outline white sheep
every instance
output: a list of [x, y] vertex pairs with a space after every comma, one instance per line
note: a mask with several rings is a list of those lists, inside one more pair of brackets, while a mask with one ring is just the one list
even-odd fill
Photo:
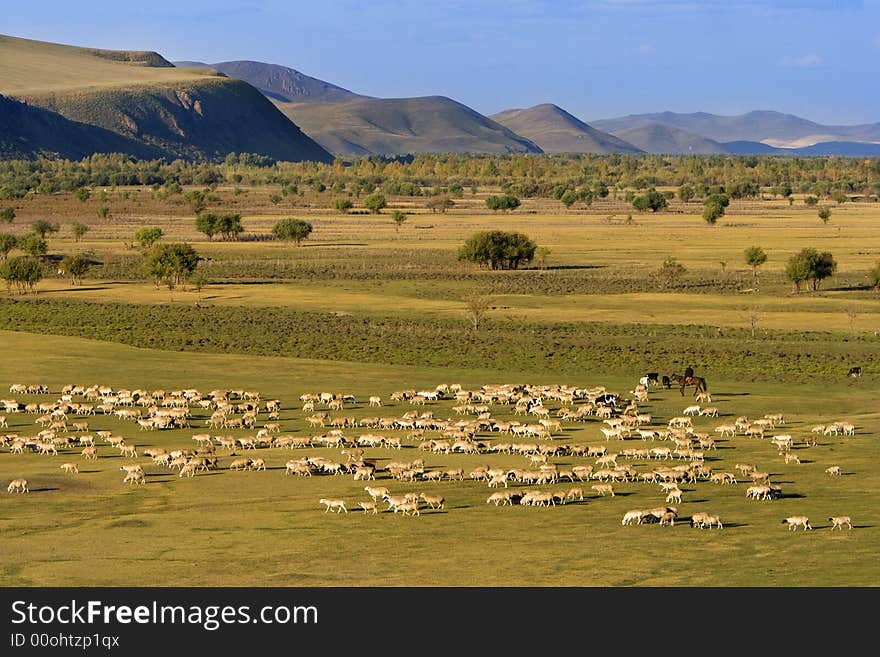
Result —
[[25, 479], [15, 479], [10, 482], [7, 489], [8, 493], [18, 492], [19, 493], [24, 493], [29, 492], [28, 481]]
[[340, 499], [332, 499], [322, 498], [319, 500], [319, 504], [323, 504], [326, 506], [325, 513], [330, 512], [332, 509], [334, 512], [343, 513], [341, 512], [349, 513], [345, 505], [344, 500]]
[[789, 524], [788, 530], [796, 530], [797, 527], [803, 527], [804, 531], [808, 529], [812, 529], [812, 527], [807, 516], [798, 515], [796, 516], [791, 516], [783, 519], [781, 524]]
[[844, 524], [848, 525], [850, 531], [853, 527], [850, 516], [839, 516], [837, 517], [829, 517], [828, 520], [832, 522], [832, 530], [836, 528], [842, 529]]

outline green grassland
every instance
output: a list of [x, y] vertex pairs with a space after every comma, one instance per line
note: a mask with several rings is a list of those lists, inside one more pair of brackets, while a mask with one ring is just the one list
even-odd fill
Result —
[[[769, 442], [740, 436], [719, 442], [706, 461], [715, 471], [732, 470], [736, 462], [753, 463], [768, 470], [786, 493], [782, 499], [762, 503], [744, 498], [745, 483], [726, 487], [702, 481], [684, 485], [683, 519], [699, 509], [719, 514], [727, 525], [720, 532], [690, 528], [685, 520], [672, 527], [619, 525], [625, 511], [664, 504], [657, 484], [617, 483], [615, 498], [597, 496], [584, 481], [585, 501], [550, 508], [498, 507], [484, 503], [492, 489], [471, 480], [431, 483], [376, 480], [394, 491], [439, 492], [448, 500], [445, 511], [423, 510], [421, 517], [323, 513], [318, 498], [341, 496], [353, 506], [367, 496], [351, 476], [285, 477], [285, 460], [305, 455], [339, 456], [330, 448], [256, 450], [269, 466], [266, 472], [232, 472], [225, 468], [231, 458], [221, 454], [221, 469], [184, 479], [143, 459], [148, 483], [140, 488], [123, 485], [119, 465], [127, 461], [100, 445], [98, 462], [83, 462], [73, 450], [54, 456], [0, 454], [3, 480], [24, 476], [33, 488], [28, 495], [3, 495], [0, 522], [5, 544], [0, 561], [3, 585], [345, 585], [755, 586], [830, 586], [875, 585], [878, 580], [875, 445], [880, 424], [872, 391], [863, 387], [791, 386], [718, 380], [712, 386], [722, 419], [698, 418], [695, 426], [708, 429], [739, 414], [786, 413], [785, 431], [802, 438], [814, 423], [849, 418], [859, 426], [854, 437], [820, 437], [817, 447], [795, 446], [802, 463], [786, 465]], [[80, 339], [3, 332], [5, 352], [0, 378], [6, 382], [42, 382], [57, 392], [64, 383], [101, 383], [119, 387], [251, 387], [283, 401], [282, 423], [286, 434], [310, 435], [296, 397], [303, 393], [330, 390], [355, 395], [361, 402], [345, 411], [358, 417], [377, 414], [362, 402], [370, 393], [386, 397], [396, 389], [458, 382], [466, 387], [499, 382], [594, 384], [625, 392], [633, 379], [590, 370], [579, 377], [527, 376], [525, 372], [448, 368], [416, 368], [286, 358], [167, 353]], [[434, 455], [405, 440], [403, 450], [368, 449], [378, 463], [424, 457], [428, 468], [470, 468], [480, 463], [523, 468], [525, 458], [511, 455]], [[190, 447], [192, 430], [141, 432], [109, 415], [90, 417], [90, 429], [111, 429], [138, 446]], [[661, 424], [690, 401], [674, 391], [653, 392], [645, 408]], [[583, 423], [566, 423], [560, 443], [605, 444], [595, 418]], [[788, 532], [780, 519], [793, 513], [810, 515], [815, 532]], [[831, 533], [826, 516], [852, 515], [856, 529]], [[28, 432], [34, 416], [10, 415], [10, 431]], [[384, 416], [398, 416], [414, 407], [404, 403], [379, 408]], [[57, 466], [67, 460], [80, 461], [80, 475], [64, 475]], [[419, 408], [450, 417], [450, 401]], [[823, 469], [838, 463], [846, 474], [830, 479]], [[560, 468], [591, 460], [559, 457]], [[499, 407], [497, 416], [510, 418], [512, 409]], [[656, 463], [630, 461], [639, 471]], [[568, 482], [540, 489], [568, 490]], [[626, 447], [642, 447], [641, 440], [627, 440]]]
[[[880, 252], [876, 203], [847, 203], [823, 226], [813, 208], [776, 201], [734, 201], [717, 227], [704, 224], [700, 204], [673, 203], [667, 214], [634, 214], [624, 201], [608, 198], [569, 212], [549, 199], [526, 199], [517, 212], [497, 216], [484, 210], [485, 189], [458, 201], [449, 214], [431, 214], [412, 199], [394, 197], [382, 215], [341, 214], [328, 209], [328, 196], [308, 193], [275, 205], [268, 200], [272, 187], [246, 185], [243, 194], [221, 185], [218, 206], [243, 214], [244, 241], [209, 241], [194, 230], [192, 213], [179, 198], [162, 198], [145, 188], [110, 188], [108, 199], [80, 202], [71, 194], [42, 194], [16, 202], [16, 218], [8, 230], [22, 235], [36, 218], [59, 221], [62, 232], [49, 236], [50, 254], [85, 252], [97, 263], [80, 286], [47, 272], [35, 295], [0, 297], [0, 396], [27, 402], [54, 399], [66, 383], [132, 388], [245, 388], [282, 401], [283, 432], [311, 436], [298, 396], [322, 390], [355, 395], [359, 402], [343, 414], [397, 416], [414, 409], [456, 418], [450, 399], [415, 408], [404, 402], [371, 409], [367, 397], [455, 382], [472, 389], [492, 383], [602, 385], [627, 396], [644, 372], [670, 373], [691, 364], [706, 378], [722, 417], [694, 421], [703, 432], [739, 416], [783, 412], [801, 464], [786, 464], [767, 439], [723, 438], [705, 460], [714, 471], [733, 471], [735, 463], [754, 463], [784, 488], [782, 499], [761, 502], [745, 499], [745, 485], [686, 484], [676, 526], [620, 526], [625, 511], [664, 504], [657, 484], [617, 482], [615, 498], [597, 496], [586, 481], [539, 487], [550, 490], [583, 487], [586, 500], [550, 508], [493, 506], [485, 482], [376, 480], [394, 492], [440, 492], [448, 501], [444, 511], [422, 510], [422, 516], [325, 514], [319, 498], [342, 496], [352, 507], [368, 497], [353, 476], [285, 477], [284, 462], [304, 455], [340, 458], [337, 449], [257, 449], [269, 466], [266, 472], [229, 472], [230, 457], [221, 449], [220, 469], [184, 479], [142, 457], [148, 484], [124, 486], [117, 451], [99, 443], [99, 461], [86, 463], [72, 448], [57, 456], [0, 452], [0, 483], [22, 476], [31, 481], [31, 494], [0, 496], [0, 582], [4, 585], [269, 585], [872, 586], [879, 582], [877, 519], [880, 347], [880, 299], [865, 281]], [[208, 283], [202, 290], [158, 288], [144, 278], [132, 233], [148, 225], [162, 225], [167, 240], [190, 240], [202, 256]], [[456, 260], [457, 247], [475, 230], [520, 229], [551, 252], [522, 271], [490, 272]], [[403, 450], [367, 449], [377, 463], [424, 458], [428, 469], [471, 468], [479, 464], [527, 467], [525, 457], [505, 454], [431, 454], [397, 432]], [[840, 266], [819, 292], [793, 295], [783, 273], [786, 259], [804, 245], [832, 251]], [[191, 430], [139, 431], [137, 425], [104, 415], [89, 418], [90, 428], [117, 432], [139, 447], [189, 448], [204, 429], [205, 411], [196, 411]], [[559, 444], [607, 444], [610, 451], [646, 446], [637, 438], [606, 443], [596, 417], [565, 423]], [[258, 239], [285, 215], [311, 221], [316, 229], [302, 247]], [[643, 409], [662, 427], [693, 399], [653, 388]], [[803, 446], [812, 425], [851, 419], [858, 429], [851, 437], [820, 436], [818, 446]], [[491, 294], [492, 308], [474, 332], [462, 299], [471, 294]], [[671, 255], [688, 269], [673, 286], [661, 285], [654, 272]], [[695, 511], [718, 513], [726, 525], [722, 531], [692, 529], [686, 520]], [[741, 252], [756, 243], [770, 256], [755, 282]], [[34, 415], [6, 413], [10, 434], [35, 435]], [[789, 532], [780, 520], [793, 513], [810, 515], [815, 532]], [[12, 383], [50, 384], [52, 396], [8, 395]], [[851, 515], [856, 529], [831, 532], [827, 516]], [[92, 228], [80, 243], [68, 236], [74, 220]], [[412, 213], [398, 231], [388, 215], [397, 207]], [[553, 459], [562, 469], [594, 460], [561, 455]], [[81, 473], [67, 476], [58, 466], [65, 461], [79, 462]], [[658, 462], [622, 459], [644, 473]], [[495, 405], [492, 416], [512, 418], [513, 408]], [[823, 471], [840, 464], [845, 476], [831, 478]], [[101, 204], [111, 207], [110, 218], [94, 219]], [[857, 363], [864, 369], [860, 379], [845, 376]], [[490, 444], [510, 440], [481, 433]]]

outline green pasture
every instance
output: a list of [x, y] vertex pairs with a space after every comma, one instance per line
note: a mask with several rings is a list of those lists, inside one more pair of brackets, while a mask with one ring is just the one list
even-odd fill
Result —
[[[445, 512], [424, 509], [421, 516], [325, 514], [317, 499], [341, 496], [353, 507], [367, 496], [351, 476], [285, 477], [284, 462], [303, 455], [339, 457], [335, 449], [257, 449], [270, 468], [264, 472], [232, 472], [222, 451], [220, 470], [183, 479], [141, 457], [149, 483], [137, 488], [124, 486], [119, 466], [126, 461], [99, 441], [99, 461], [86, 463], [73, 449], [56, 456], [18, 455], [0, 449], [0, 484], [21, 476], [30, 480], [30, 494], [0, 496], [0, 582], [4, 585], [95, 585], [392, 586], [411, 585], [636, 586], [873, 586], [880, 580], [876, 458], [880, 421], [875, 390], [846, 381], [831, 385], [742, 382], [719, 377], [709, 385], [720, 418], [697, 418], [695, 426], [706, 431], [741, 414], [754, 418], [773, 412], [785, 413], [786, 425], [777, 431], [793, 434], [801, 464], [786, 464], [769, 442], [740, 436], [722, 441], [705, 457], [714, 471], [734, 471], [735, 463], [755, 463], [783, 487], [784, 498], [765, 502], [746, 500], [743, 480], [738, 485], [686, 484], [676, 526], [620, 526], [625, 511], [664, 504], [657, 484], [615, 483], [616, 497], [598, 497], [587, 482], [540, 487], [549, 490], [583, 487], [586, 501], [549, 508], [497, 507], [484, 503], [493, 489], [474, 481], [405, 482], [384, 478], [371, 482], [397, 491], [437, 491], [448, 500]], [[3, 331], [0, 381], [4, 394], [12, 383], [46, 383], [54, 393], [48, 397], [16, 396], [22, 401], [54, 399], [65, 383], [100, 384], [130, 388], [252, 388], [281, 401], [284, 433], [310, 435], [297, 399], [302, 393], [328, 391], [355, 395], [360, 402], [344, 414], [397, 416], [414, 408], [453, 418], [449, 400], [416, 407], [401, 403], [370, 409], [363, 400], [376, 393], [386, 401], [393, 390], [459, 383], [468, 388], [498, 382], [600, 386], [627, 394], [643, 371], [606, 375], [599, 369], [563, 377], [520, 370], [415, 367], [226, 354], [171, 353], [76, 338]], [[470, 468], [478, 464], [526, 467], [526, 459], [513, 455], [431, 454], [404, 440], [403, 450], [369, 449], [367, 455], [379, 461], [425, 459], [427, 469]], [[197, 412], [192, 430], [140, 432], [136, 425], [99, 414], [88, 418], [91, 430], [107, 428], [139, 447], [189, 448], [205, 412]], [[652, 391], [644, 408], [660, 426], [693, 400], [674, 391]], [[815, 448], [798, 444], [814, 424], [847, 419], [857, 424], [855, 437], [821, 437]], [[565, 422], [562, 443], [606, 444], [593, 417], [584, 423]], [[722, 516], [723, 531], [689, 528], [686, 517], [701, 509]], [[9, 432], [31, 435], [36, 432], [33, 415], [8, 413]], [[793, 513], [810, 516], [814, 532], [789, 532], [780, 519]], [[831, 532], [827, 516], [851, 515], [856, 529]], [[639, 439], [607, 443], [609, 451], [645, 445]], [[65, 475], [58, 466], [67, 460], [80, 463], [80, 475]], [[560, 468], [593, 461], [577, 457], [556, 457]], [[658, 462], [620, 459], [643, 472]], [[823, 473], [829, 465], [840, 465], [845, 475], [834, 479]], [[492, 415], [512, 417], [512, 408], [498, 406]], [[479, 435], [493, 443], [509, 438]]]

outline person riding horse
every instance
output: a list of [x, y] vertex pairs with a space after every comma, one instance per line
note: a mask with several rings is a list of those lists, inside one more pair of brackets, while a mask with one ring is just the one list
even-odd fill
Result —
[[694, 376], [694, 371], [692, 366], [688, 366], [685, 370], [684, 373], [685, 381], [685, 385], [690, 384]]

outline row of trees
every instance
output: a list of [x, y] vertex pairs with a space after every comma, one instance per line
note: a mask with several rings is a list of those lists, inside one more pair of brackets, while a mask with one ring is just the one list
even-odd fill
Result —
[[310, 162], [290, 163], [250, 154], [229, 154], [222, 163], [209, 164], [159, 160], [147, 161], [115, 154], [93, 156], [76, 161], [41, 159], [0, 161], [0, 199], [21, 198], [30, 193], [73, 192], [81, 188], [136, 185], [162, 188], [166, 185], [265, 184], [279, 185], [280, 189], [301, 188], [368, 194], [381, 190], [390, 195], [413, 195], [445, 188], [454, 197], [464, 188], [477, 185], [496, 186], [520, 197], [551, 196], [557, 188], [585, 191], [605, 188], [645, 190], [662, 186], [686, 187], [694, 197], [704, 198], [720, 185], [732, 199], [753, 197], [768, 188], [773, 195], [786, 197], [794, 193], [809, 194], [818, 198], [843, 199], [852, 193], [875, 198], [880, 192], [880, 158], [740, 156], [593, 155], [585, 154], [549, 155], [508, 154], [504, 155], [431, 154], [400, 157], [375, 156], [345, 161], [338, 159], [331, 164]]

